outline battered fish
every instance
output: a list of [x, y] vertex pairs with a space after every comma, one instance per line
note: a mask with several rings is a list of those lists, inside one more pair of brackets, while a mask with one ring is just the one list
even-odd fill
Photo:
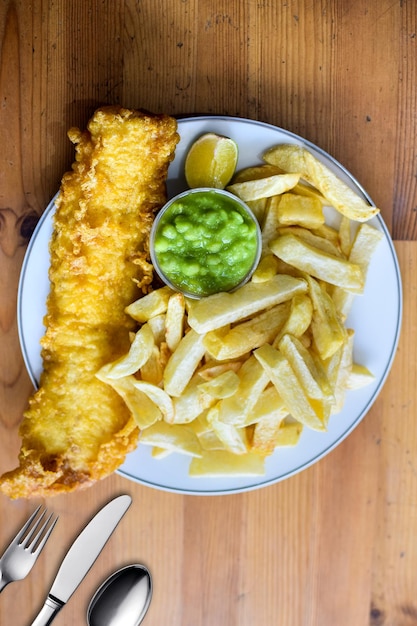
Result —
[[51, 283], [45, 320], [46, 332], [42, 340], [43, 373], [38, 391], [31, 397], [20, 428], [22, 441], [18, 468], [0, 477], [0, 490], [12, 498], [53, 495], [88, 486], [111, 473], [121, 465], [127, 453], [137, 445], [138, 430], [124, 402], [113, 389], [94, 376], [100, 367], [127, 352], [132, 321], [123, 309], [138, 297], [138, 288], [145, 294], [152, 280], [152, 267], [147, 260], [149, 234], [155, 211], [166, 202], [166, 176], [178, 139], [176, 120], [168, 116], [154, 116], [117, 107], [104, 107], [95, 112], [85, 132], [72, 128], [68, 134], [76, 149], [76, 160], [71, 171], [63, 176], [54, 219], [54, 230], [50, 246], [51, 262], [49, 275]]

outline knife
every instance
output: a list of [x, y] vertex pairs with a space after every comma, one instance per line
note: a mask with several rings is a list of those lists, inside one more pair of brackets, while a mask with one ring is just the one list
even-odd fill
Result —
[[82, 581], [97, 558], [131, 503], [131, 498], [127, 495], [121, 495], [108, 503], [93, 517], [71, 546], [58, 571], [49, 593], [40, 612], [33, 622], [31, 626], [48, 626], [66, 603]]

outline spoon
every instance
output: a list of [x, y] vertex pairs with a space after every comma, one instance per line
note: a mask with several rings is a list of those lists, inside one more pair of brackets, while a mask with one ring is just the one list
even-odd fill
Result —
[[152, 581], [150, 573], [144, 565], [133, 564], [122, 568], [114, 573], [98, 588], [90, 602], [87, 612], [87, 621], [89, 626], [139, 626], [146, 614], [151, 600], [152, 592]]

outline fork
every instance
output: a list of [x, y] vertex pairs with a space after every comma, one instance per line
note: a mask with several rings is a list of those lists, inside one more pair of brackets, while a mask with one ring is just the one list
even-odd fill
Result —
[[41, 504], [29, 518], [5, 551], [0, 560], [0, 593], [8, 583], [24, 579], [31, 570], [48, 539], [58, 519], [57, 515], [54, 517], [52, 513], [45, 519], [47, 508], [36, 518], [41, 509]]

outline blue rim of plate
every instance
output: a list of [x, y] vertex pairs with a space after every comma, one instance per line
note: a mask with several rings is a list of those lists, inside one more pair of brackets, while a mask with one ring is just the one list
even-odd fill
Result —
[[[387, 227], [382, 217], [378, 214], [376, 218], [388, 244], [395, 275], [398, 304], [395, 329], [393, 334], [389, 356], [386, 361], [383, 373], [379, 376], [378, 384], [373, 393], [357, 416], [337, 438], [307, 461], [275, 477], [263, 478], [248, 477], [253, 484], [227, 488], [223, 487], [207, 490], [198, 489], [199, 478], [195, 478], [196, 484], [196, 489], [168, 486], [162, 483], [138, 477], [128, 471], [124, 470], [122, 465], [115, 473], [136, 483], [163, 491], [185, 495], [225, 495], [256, 490], [285, 480], [312, 466], [338, 446], [358, 425], [373, 405], [384, 385], [393, 363], [400, 336], [402, 320], [402, 286], [400, 270], [395, 249]], [[267, 123], [245, 118], [229, 116], [204, 115], [178, 118], [179, 124], [201, 122], [247, 123], [273, 132], [277, 132], [323, 156], [327, 160], [331, 161], [337, 169], [341, 172], [372, 206], [375, 206], [369, 195], [362, 186], [350, 172], [332, 156], [315, 144], [292, 132]], [[30, 378], [35, 387], [38, 383], [28, 356], [28, 350], [22, 324], [22, 291], [33, 246], [39, 232], [53, 211], [56, 194], [43, 213], [35, 229], [25, 254], [20, 275], [18, 290], [18, 330], [23, 359]], [[223, 481], [223, 477], [217, 477], [212, 479], [216, 484]]]

